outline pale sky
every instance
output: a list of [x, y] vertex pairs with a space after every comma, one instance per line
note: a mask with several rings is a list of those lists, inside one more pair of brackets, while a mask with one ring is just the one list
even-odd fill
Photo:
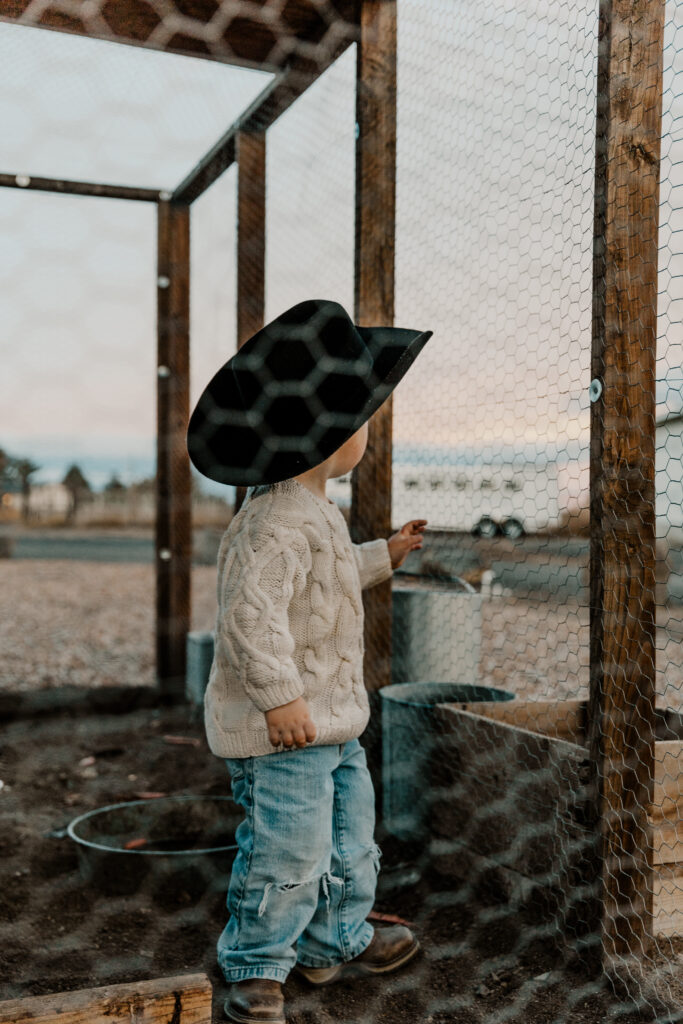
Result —
[[[399, 0], [397, 325], [433, 330], [435, 335], [396, 393], [395, 436], [403, 443], [565, 442], [586, 435], [589, 375], [597, 2], [549, 5], [541, 0]], [[10, 448], [52, 434], [125, 449], [147, 444], [155, 429], [155, 211], [151, 205], [0, 189], [2, 289], [2, 354], [0, 446]], [[269, 80], [270, 76], [209, 62], [0, 23], [0, 136], [3, 140], [2, 172], [69, 177], [172, 188]], [[354, 53], [352, 48], [268, 132], [266, 316], [271, 317], [305, 297], [329, 297], [353, 307]], [[192, 398], [234, 350], [236, 176], [234, 167], [192, 207]], [[672, 2], [666, 33], [658, 376], [679, 376], [683, 359], [683, 11]]]

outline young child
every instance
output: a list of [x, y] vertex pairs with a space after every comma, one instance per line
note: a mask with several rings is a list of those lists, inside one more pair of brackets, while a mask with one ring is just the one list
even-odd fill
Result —
[[350, 472], [362, 458], [368, 440], [367, 421], [399, 381], [431, 334], [405, 330], [356, 327], [338, 304], [317, 300], [299, 304], [258, 333], [218, 372], [204, 392], [190, 421], [187, 445], [196, 467], [214, 480], [252, 485], [245, 502], [223, 536], [218, 558], [218, 608], [215, 655], [205, 701], [206, 730], [212, 753], [227, 760], [234, 798], [245, 809], [227, 899], [230, 917], [218, 941], [218, 962], [231, 988], [225, 1007], [226, 1018], [239, 1024], [285, 1024], [282, 984], [293, 967], [318, 986], [354, 973], [379, 974], [399, 968], [416, 954], [419, 943], [403, 925], [376, 930], [365, 920], [373, 905], [380, 854], [374, 840], [374, 794], [359, 737], [368, 722], [368, 698], [363, 682], [363, 615], [361, 590], [388, 579], [410, 551], [421, 547], [426, 520], [413, 520], [388, 539], [353, 545], [340, 509], [325, 496], [327, 480]]

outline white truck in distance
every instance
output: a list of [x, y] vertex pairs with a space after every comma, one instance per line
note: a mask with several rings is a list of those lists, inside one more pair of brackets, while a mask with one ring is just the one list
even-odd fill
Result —
[[[500, 532], [513, 539], [559, 525], [560, 511], [558, 468], [554, 461], [524, 462], [518, 464], [487, 462], [471, 464], [393, 464], [392, 523], [395, 528], [413, 518], [427, 517], [431, 529], [472, 532], [491, 538]], [[328, 494], [341, 504], [351, 503], [350, 475], [329, 481]]]

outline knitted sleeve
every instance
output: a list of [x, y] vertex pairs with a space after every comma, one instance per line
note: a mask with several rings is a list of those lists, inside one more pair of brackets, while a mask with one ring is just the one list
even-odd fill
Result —
[[270, 536], [250, 539], [248, 535], [237, 538], [235, 556], [223, 581], [221, 608], [217, 627], [220, 631], [230, 665], [248, 696], [262, 712], [292, 701], [303, 694], [304, 688], [293, 658], [295, 643], [289, 628], [288, 609], [293, 598], [303, 590], [310, 565], [310, 550], [305, 538], [298, 530], [275, 527]]
[[359, 573], [362, 590], [366, 589], [386, 580], [392, 576], [393, 571], [389, 554], [388, 543], [384, 538], [360, 544], [353, 544], [353, 548]]

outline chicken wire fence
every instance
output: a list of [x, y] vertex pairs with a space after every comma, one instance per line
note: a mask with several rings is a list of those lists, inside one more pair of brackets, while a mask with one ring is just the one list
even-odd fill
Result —
[[[409, 971], [363, 990], [363, 1005], [296, 987], [290, 993], [290, 1020], [556, 1021], [677, 1019], [683, 928], [680, 839], [681, 677], [683, 518], [679, 239], [682, 12], [675, 2], [664, 7], [660, 197], [644, 198], [642, 179], [657, 161], [641, 138], [627, 83], [604, 112], [598, 93], [598, 38], [610, 45], [596, 4], [555, 5], [398, 0], [395, 324], [435, 333], [394, 394], [392, 524], [428, 518], [427, 542], [394, 576], [391, 684], [375, 699], [368, 747], [381, 813], [378, 835], [384, 856], [377, 907], [415, 924], [424, 952]], [[8, 315], [4, 406], [17, 454], [42, 423], [46, 433], [115, 435], [122, 421], [143, 437], [153, 433], [155, 255], [152, 207], [92, 198], [37, 195], [6, 189]], [[2, 25], [7, 86], [11, 171], [81, 177], [168, 192], [262, 89], [264, 74]], [[315, 294], [354, 307], [354, 181], [356, 56], [354, 44], [266, 131], [265, 254], [241, 255], [247, 293], [257, 291], [265, 262], [265, 321]], [[209, 965], [220, 927], [231, 851], [173, 861], [131, 849], [76, 868], [72, 855], [55, 883], [67, 896], [89, 891], [95, 917], [145, 913], [146, 944], [161, 949], [165, 935], [184, 936]], [[191, 405], [238, 342], [237, 168], [231, 166], [192, 206]], [[621, 193], [606, 192], [605, 232], [627, 207], [624, 234], [605, 250], [618, 269], [640, 260], [616, 302], [594, 276], [605, 253], [595, 247], [596, 103], [600, 161], [609, 111], [619, 110], [633, 133], [631, 178]], [[97, 984], [149, 974], [143, 952], [91, 956], [98, 925], [83, 917], [48, 943], [56, 978], [70, 958], [83, 963], [77, 984]], [[161, 803], [144, 821], [147, 840], [201, 845], [209, 835], [228, 846], [234, 815], [169, 826]], [[654, 277], [642, 240], [658, 210], [656, 361], [640, 358], [654, 346], [648, 308], [618, 307]], [[624, 49], [655, 38], [658, 5], [613, 5], [634, 12]], [[641, 101], [644, 123], [656, 105], [657, 63], [649, 54], [631, 72], [655, 89]], [[203, 628], [211, 628], [213, 573], [193, 580]], [[593, 633], [607, 683], [591, 658], [591, 619], [607, 607], [627, 610]], [[607, 995], [592, 960], [607, 944], [618, 988]], [[209, 49], [217, 34], [182, 13], [182, 31]], [[276, 401], [282, 395], [257, 363], [249, 385]], [[640, 324], [631, 348], [610, 359], [630, 316]], [[161, 13], [155, 31], [168, 40], [179, 30], [176, 11]], [[620, 392], [611, 421], [595, 419], [612, 383]], [[328, 493], [347, 509], [352, 481], [332, 480]], [[316, 332], [308, 381], [313, 391], [324, 358]], [[95, 685], [109, 669], [109, 637], [87, 682]], [[96, 833], [122, 848], [140, 825]], [[280, 19], [267, 27], [275, 48], [288, 46]], [[19, 964], [7, 993], [32, 990]], [[588, 512], [591, 459], [596, 493], [609, 495]], [[108, 49], [108, 59], [87, 63], [91, 47]], [[593, 336], [608, 338], [598, 362]], [[621, 684], [623, 701], [615, 701], [609, 678]], [[30, 33], [32, 53], [20, 47], [20, 33]], [[314, 6], [335, 27], [331, 6]], [[131, 626], [152, 635], [151, 619]], [[618, 920], [615, 939], [603, 919]]]

